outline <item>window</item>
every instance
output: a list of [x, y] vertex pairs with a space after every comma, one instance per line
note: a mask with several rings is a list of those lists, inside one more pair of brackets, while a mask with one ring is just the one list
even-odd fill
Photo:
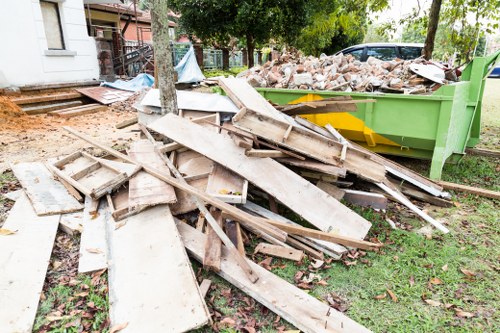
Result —
[[361, 49], [357, 49], [349, 52], [346, 52], [346, 54], [351, 54], [355, 59], [360, 60], [363, 54], [364, 49], [362, 47]]
[[381, 60], [386, 61], [392, 60], [397, 57], [396, 48], [394, 47], [369, 47], [367, 51], [367, 57], [371, 56]]
[[421, 56], [422, 50], [422, 48], [420, 47], [410, 47], [402, 46], [404, 47], [400, 47], [400, 52], [402, 59], [406, 60], [415, 59]]
[[49, 50], [64, 50], [65, 48], [63, 37], [60, 15], [58, 5], [56, 2], [40, 1], [40, 5], [44, 24], [45, 33]]

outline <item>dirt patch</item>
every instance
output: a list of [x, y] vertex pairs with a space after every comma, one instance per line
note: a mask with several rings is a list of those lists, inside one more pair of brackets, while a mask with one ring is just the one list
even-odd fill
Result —
[[3, 123], [3, 121], [18, 120], [22, 117], [26, 115], [19, 106], [14, 103], [9, 99], [3, 96], [0, 96], [0, 119]]

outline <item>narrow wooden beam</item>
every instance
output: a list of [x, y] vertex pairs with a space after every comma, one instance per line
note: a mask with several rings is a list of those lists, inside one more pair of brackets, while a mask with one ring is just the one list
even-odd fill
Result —
[[443, 186], [446, 189], [474, 194], [480, 196], [495, 199], [500, 199], [500, 192], [470, 186], [459, 184], [442, 181], [439, 181], [439, 185]]
[[279, 158], [288, 157], [288, 155], [280, 151], [274, 150], [253, 149], [250, 149], [245, 152], [246, 156], [252, 157], [267, 158], [265, 157], [274, 158]]
[[[214, 230], [210, 225], [207, 225], [207, 238], [206, 238], [204, 255], [202, 263], [204, 268], [216, 272], [220, 272], [221, 258], [221, 249], [222, 243], [216, 232]], [[220, 211], [211, 208], [211, 214], [217, 220], [218, 225], [222, 227], [222, 216]]]
[[300, 262], [304, 256], [304, 252], [294, 249], [290, 249], [270, 244], [263, 243], [259, 243], [255, 249], [253, 253], [260, 253], [291, 260], [295, 261]]

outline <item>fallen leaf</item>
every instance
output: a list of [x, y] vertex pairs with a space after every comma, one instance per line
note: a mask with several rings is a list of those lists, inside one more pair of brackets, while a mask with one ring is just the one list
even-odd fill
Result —
[[373, 298], [377, 300], [381, 300], [385, 298], [386, 298], [387, 294], [388, 293], [385, 293], [378, 295]]
[[316, 283], [319, 285], [324, 286], [328, 286], [328, 284], [325, 280], [321, 280]]
[[433, 277], [435, 278], [432, 278], [428, 281], [432, 284], [436, 285], [443, 284], [442, 280], [438, 279], [440, 278]]
[[73, 295], [76, 297], [84, 297], [88, 296], [89, 292], [87, 291], [88, 292], [83, 292]]
[[102, 250], [101, 250], [97, 248], [87, 248], [86, 251], [90, 253], [97, 254], [101, 254], [103, 253]]
[[55, 260], [52, 264], [53, 269], [56, 270], [62, 265], [62, 262], [60, 261]]
[[314, 269], [318, 269], [322, 267], [323, 266], [325, 262], [321, 260], [315, 259], [313, 259], [313, 263], [312, 261], [311, 265]]
[[430, 305], [435, 307], [443, 305], [442, 304], [441, 302], [429, 299], [426, 299], [423, 301]]
[[457, 308], [453, 310], [455, 310], [455, 314], [459, 317], [466, 318], [470, 318], [474, 317], [474, 314], [469, 312], [466, 312], [460, 309]]
[[388, 294], [389, 294], [393, 302], [398, 302], [398, 299], [394, 293], [394, 292], [389, 289], [386, 289]]
[[442, 266], [442, 270], [445, 271], [449, 270], [448, 269], [448, 264], [446, 264]]
[[473, 277], [476, 276], [476, 273], [473, 272], [469, 270], [462, 268], [460, 268], [460, 271], [465, 275], [469, 277]]
[[232, 192], [226, 189], [221, 189], [220, 191], [219, 189], [219, 194], [226, 195], [231, 193]]
[[233, 319], [229, 317], [227, 317], [225, 318], [219, 322], [219, 325], [227, 327], [234, 327], [236, 325], [236, 321]]
[[113, 326], [110, 330], [109, 333], [115, 333], [127, 327], [128, 326], [128, 322], [126, 322], [124, 323], [118, 324]]
[[13, 231], [5, 228], [0, 228], [0, 235], [4, 236], [8, 235], [12, 235], [16, 233], [17, 231], [18, 230]]

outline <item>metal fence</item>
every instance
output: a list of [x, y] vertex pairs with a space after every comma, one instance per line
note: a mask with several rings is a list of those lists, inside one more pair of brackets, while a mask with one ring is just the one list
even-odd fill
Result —
[[242, 67], [243, 65], [243, 55], [242, 51], [237, 51], [233, 52], [230, 52], [229, 62], [229, 66], [230, 68], [237, 67]]
[[203, 49], [203, 64], [205, 69], [222, 69], [223, 67], [222, 50], [210, 49]]
[[175, 66], [181, 61], [184, 56], [188, 51], [191, 45], [191, 43], [184, 43], [174, 42], [172, 46], [173, 65]]

